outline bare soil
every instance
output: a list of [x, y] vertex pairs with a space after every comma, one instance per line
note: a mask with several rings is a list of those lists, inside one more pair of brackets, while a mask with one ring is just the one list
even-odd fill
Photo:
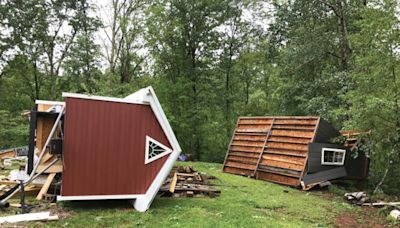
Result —
[[362, 207], [360, 211], [343, 213], [336, 216], [335, 221], [335, 226], [341, 228], [355, 227], [366, 228], [374, 228], [393, 227], [389, 222], [384, 216], [378, 214], [378, 209], [376, 208], [366, 207]]

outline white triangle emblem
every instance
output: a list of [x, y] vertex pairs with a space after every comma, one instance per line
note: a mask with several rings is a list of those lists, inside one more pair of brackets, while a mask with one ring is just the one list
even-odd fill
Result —
[[145, 164], [147, 164], [160, 158], [172, 152], [172, 150], [166, 146], [154, 139], [149, 136], [146, 136], [145, 153]]

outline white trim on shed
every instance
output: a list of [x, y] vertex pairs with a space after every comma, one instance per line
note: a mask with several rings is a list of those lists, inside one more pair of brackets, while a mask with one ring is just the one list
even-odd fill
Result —
[[105, 101], [123, 103], [140, 104], [144, 104], [148, 105], [148, 103], [137, 101], [127, 100], [123, 98], [119, 98], [103, 96], [87, 95], [83, 94], [71, 93], [63, 92], [62, 95], [62, 97], [66, 97], [84, 99], [90, 100]]
[[143, 196], [143, 194], [124, 194], [122, 195], [92, 195], [74, 196], [57, 196], [57, 201], [64, 201], [83, 200], [99, 200], [118, 199], [135, 199], [141, 196]]

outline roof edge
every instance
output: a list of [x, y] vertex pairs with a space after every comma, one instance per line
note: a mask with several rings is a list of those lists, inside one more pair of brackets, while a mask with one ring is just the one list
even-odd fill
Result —
[[61, 101], [57, 101], [41, 100], [35, 100], [35, 104], [39, 104], [50, 105], [65, 105], [65, 102]]
[[74, 93], [63, 92], [62, 95], [62, 97], [67, 98], [74, 98], [91, 100], [104, 101], [114, 102], [123, 103], [139, 104], [143, 104], [148, 105], [148, 103], [138, 100], [131, 100], [123, 98], [119, 98], [103, 96], [89, 95]]
[[181, 152], [181, 148], [172, 129], [153, 88], [149, 86], [138, 91], [126, 97], [125, 99], [135, 100], [139, 100], [141, 99], [146, 102], [149, 102], [152, 109], [166, 136], [170, 143], [173, 151], [169, 154], [168, 158], [160, 170], [152, 183], [145, 194], [142, 196], [137, 198], [134, 205], [136, 210], [143, 212], [147, 210], [155, 197], [165, 179], [166, 179], [172, 169], [174, 164]]

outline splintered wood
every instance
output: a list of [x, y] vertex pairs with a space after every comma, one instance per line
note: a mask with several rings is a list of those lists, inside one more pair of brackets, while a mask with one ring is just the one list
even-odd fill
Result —
[[172, 197], [195, 197], [205, 195], [211, 197], [215, 197], [219, 195], [221, 191], [213, 189], [210, 185], [208, 180], [215, 179], [215, 177], [206, 175], [202, 173], [197, 172], [190, 166], [180, 166], [173, 168], [160, 190], [161, 196]]

